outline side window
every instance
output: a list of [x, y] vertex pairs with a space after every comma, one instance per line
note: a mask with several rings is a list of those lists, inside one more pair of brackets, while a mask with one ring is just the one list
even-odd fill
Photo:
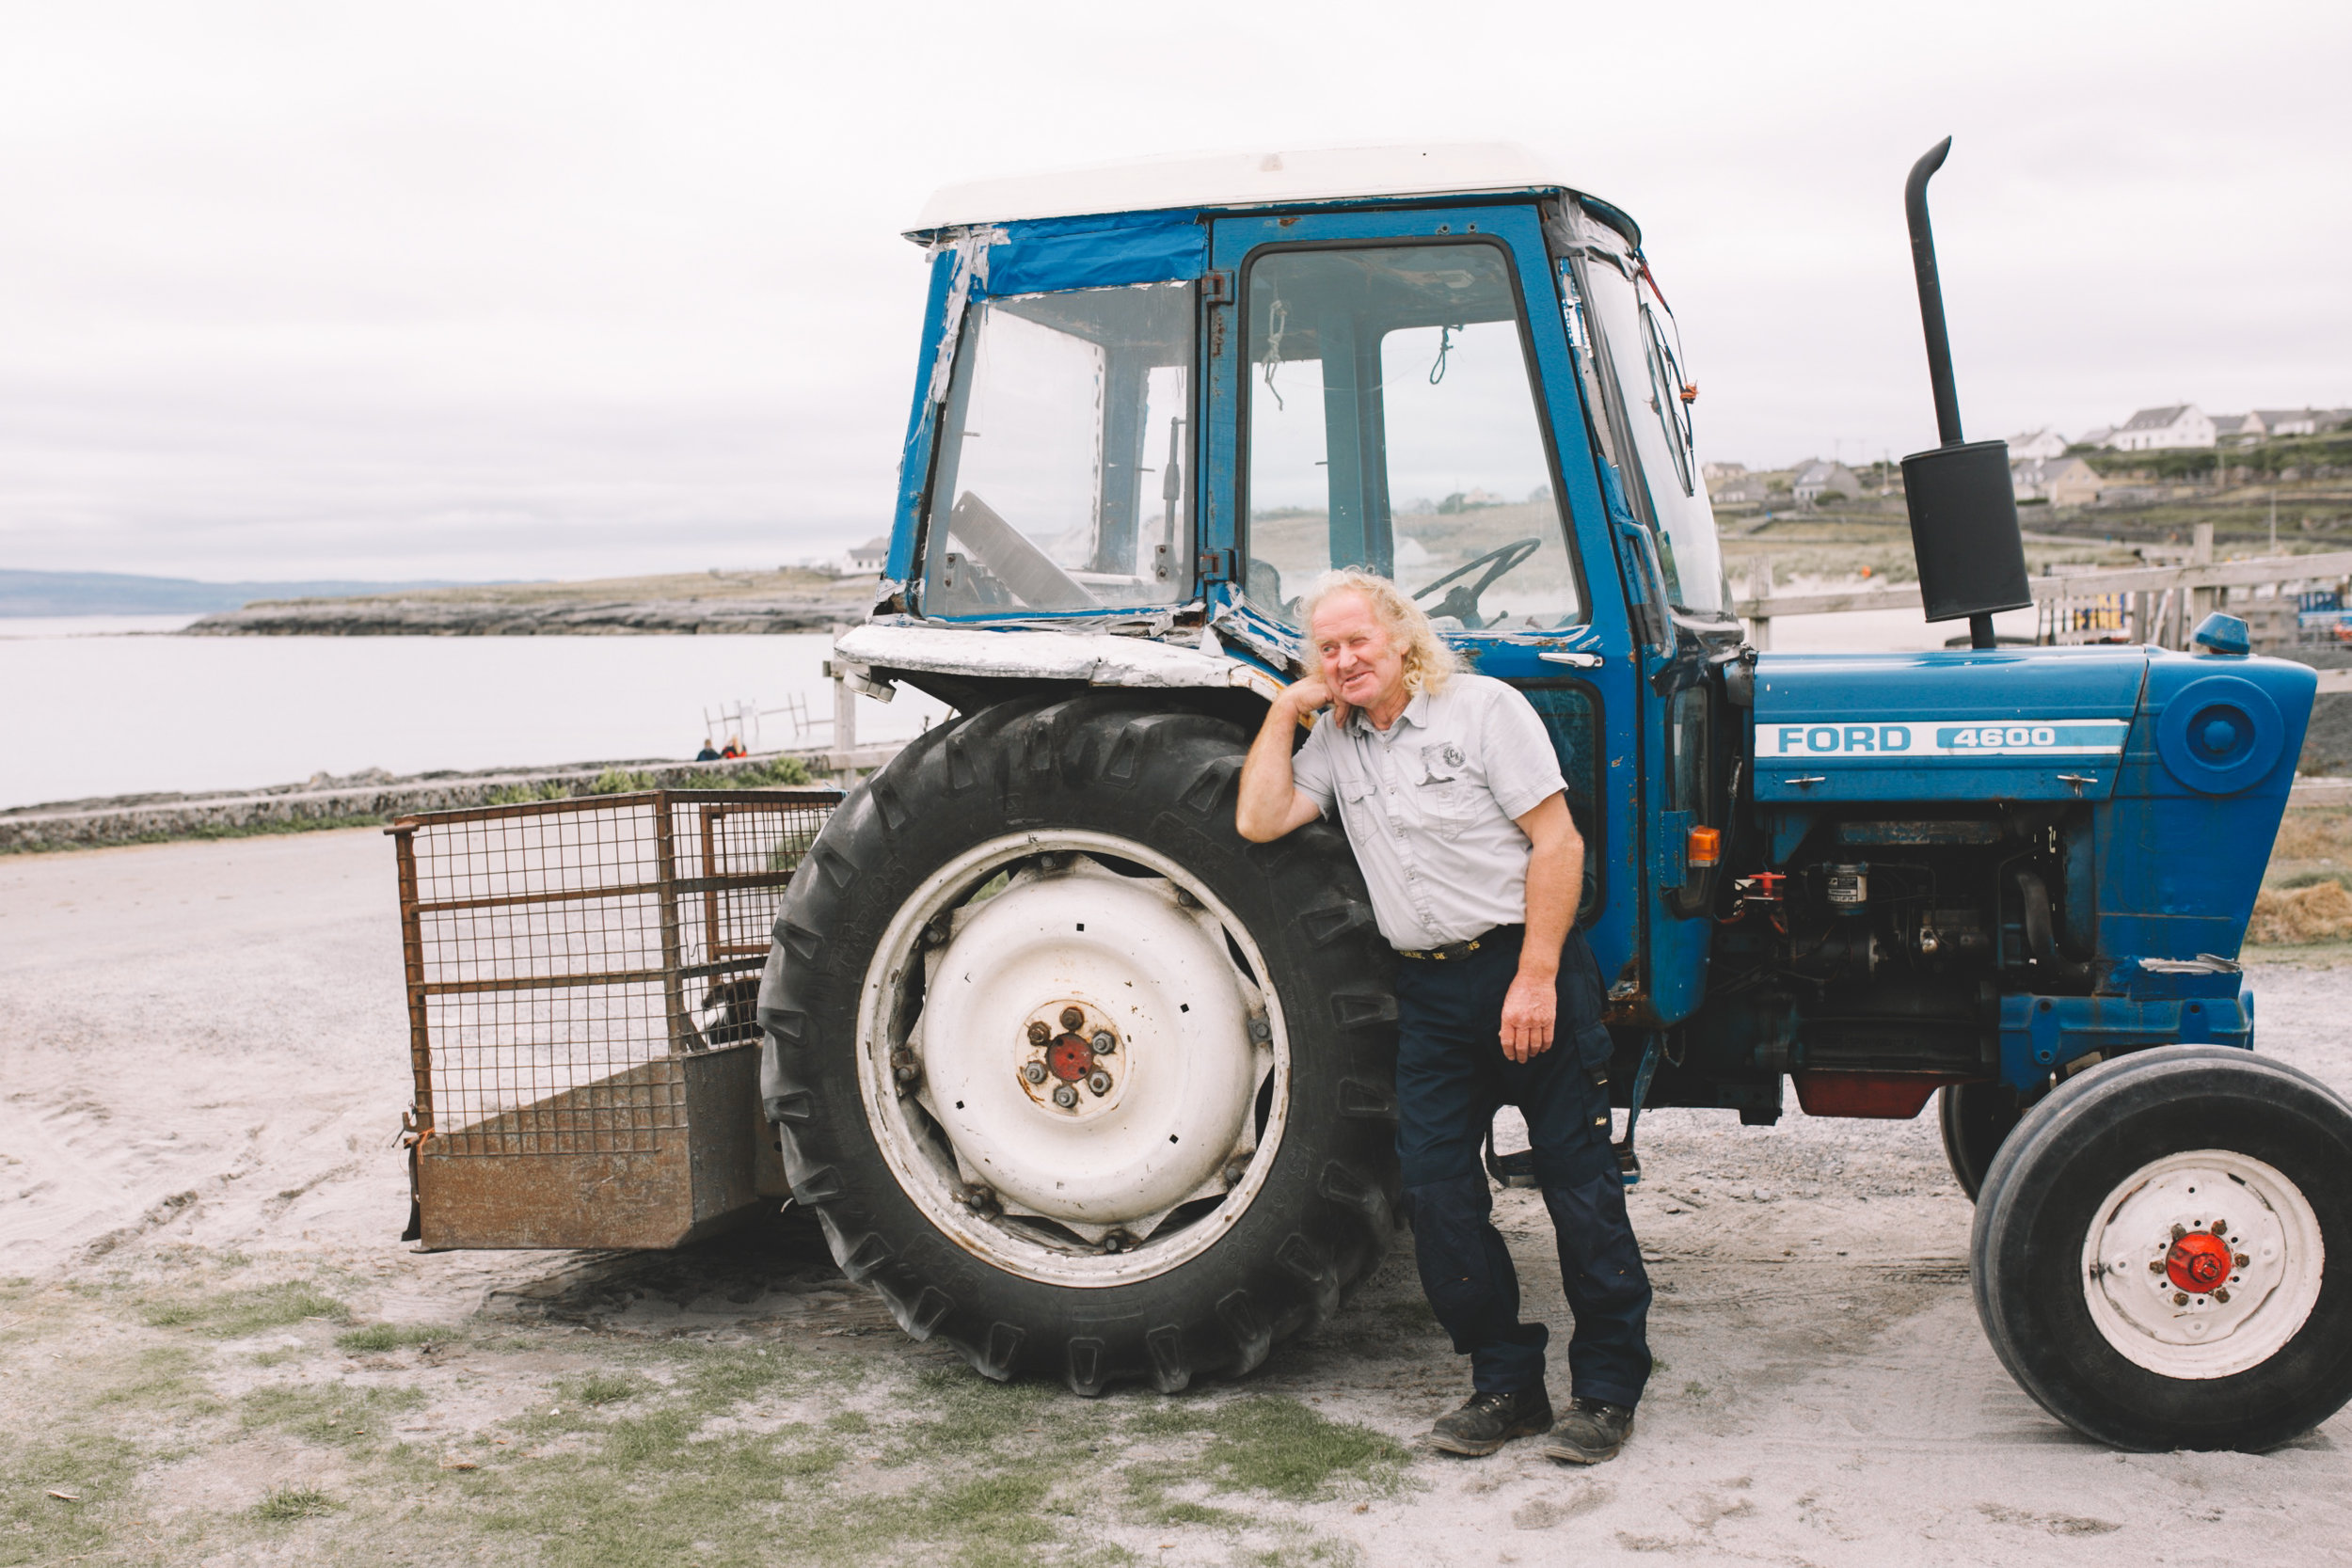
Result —
[[1565, 680], [1539, 680], [1518, 684], [1543, 721], [1561, 764], [1571, 817], [1585, 844], [1583, 878], [1577, 924], [1588, 924], [1599, 911], [1602, 896], [1601, 871], [1607, 861], [1603, 839], [1605, 825], [1599, 813], [1600, 752], [1599, 705], [1591, 688]]
[[[1671, 697], [1666, 711], [1669, 811], [1679, 832], [1691, 827], [1723, 827], [1727, 816], [1726, 803], [1719, 799], [1714, 751], [1714, 698], [1705, 684], [1681, 689]], [[1715, 870], [1692, 868], [1673, 901], [1677, 912], [1687, 916], [1704, 913], [1711, 908], [1716, 879]]]
[[1582, 603], [1557, 499], [1507, 254], [1496, 245], [1473, 242], [1361, 248], [1276, 250], [1251, 261], [1245, 280], [1248, 463], [1244, 522], [1248, 595], [1269, 611], [1294, 619], [1298, 596], [1324, 570], [1359, 564], [1400, 581], [1446, 630], [1552, 628], [1582, 620]]
[[929, 506], [923, 608], [930, 614], [1061, 612], [1174, 603], [1186, 585], [1191, 499], [1191, 400], [1196, 313], [1193, 284], [1167, 284], [986, 299], [969, 312], [942, 424]]

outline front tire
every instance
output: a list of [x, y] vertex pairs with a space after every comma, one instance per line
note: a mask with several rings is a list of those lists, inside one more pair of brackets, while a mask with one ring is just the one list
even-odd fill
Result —
[[2127, 1450], [2268, 1449], [2312, 1429], [2352, 1399], [2352, 1105], [2308, 1074], [2233, 1048], [2174, 1045], [2131, 1053], [2070, 1078], [2029, 1114], [1992, 1163], [1978, 1207], [1973, 1243], [1975, 1298], [1989, 1340], [2022, 1387], [2055, 1417], [2092, 1438]]
[[1318, 822], [1271, 846], [1249, 845], [1233, 831], [1236, 782], [1248, 737], [1236, 724], [1197, 711], [1141, 709], [1132, 695], [1009, 701], [925, 736], [851, 794], [832, 817], [787, 891], [762, 990], [763, 1099], [783, 1137], [795, 1198], [816, 1210], [844, 1273], [875, 1286], [907, 1333], [950, 1341], [986, 1376], [1053, 1375], [1087, 1396], [1135, 1378], [1172, 1392], [1202, 1373], [1246, 1374], [1279, 1338], [1327, 1316], [1377, 1259], [1393, 1227], [1393, 1004], [1361, 879], [1338, 830]]

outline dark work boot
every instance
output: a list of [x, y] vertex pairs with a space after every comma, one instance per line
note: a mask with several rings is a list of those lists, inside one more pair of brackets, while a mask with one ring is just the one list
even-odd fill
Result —
[[1543, 1433], [1552, 1428], [1553, 1417], [1546, 1392], [1541, 1388], [1505, 1393], [1476, 1393], [1454, 1412], [1437, 1420], [1426, 1439], [1430, 1447], [1457, 1455], [1481, 1456], [1497, 1452], [1508, 1440]]
[[1572, 1399], [1569, 1412], [1557, 1422], [1550, 1440], [1540, 1449], [1546, 1457], [1568, 1463], [1589, 1465], [1613, 1459], [1629, 1434], [1635, 1413], [1629, 1408], [1580, 1398]]

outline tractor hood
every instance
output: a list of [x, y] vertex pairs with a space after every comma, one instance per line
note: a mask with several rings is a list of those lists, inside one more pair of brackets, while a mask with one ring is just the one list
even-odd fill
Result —
[[2150, 650], [2136, 646], [1957, 650], [1876, 655], [1760, 655], [1756, 671], [1754, 714], [1755, 798], [1762, 803], [2105, 799], [2111, 793], [2148, 670]]

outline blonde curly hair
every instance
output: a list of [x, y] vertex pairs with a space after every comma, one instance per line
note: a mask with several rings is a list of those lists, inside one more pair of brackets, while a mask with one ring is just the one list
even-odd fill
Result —
[[1316, 581], [1299, 602], [1300, 622], [1311, 628], [1315, 611], [1335, 594], [1349, 593], [1359, 594], [1402, 650], [1405, 685], [1415, 693], [1440, 691], [1453, 673], [1464, 667], [1454, 650], [1439, 637], [1426, 612], [1392, 581], [1357, 566], [1328, 571]]

